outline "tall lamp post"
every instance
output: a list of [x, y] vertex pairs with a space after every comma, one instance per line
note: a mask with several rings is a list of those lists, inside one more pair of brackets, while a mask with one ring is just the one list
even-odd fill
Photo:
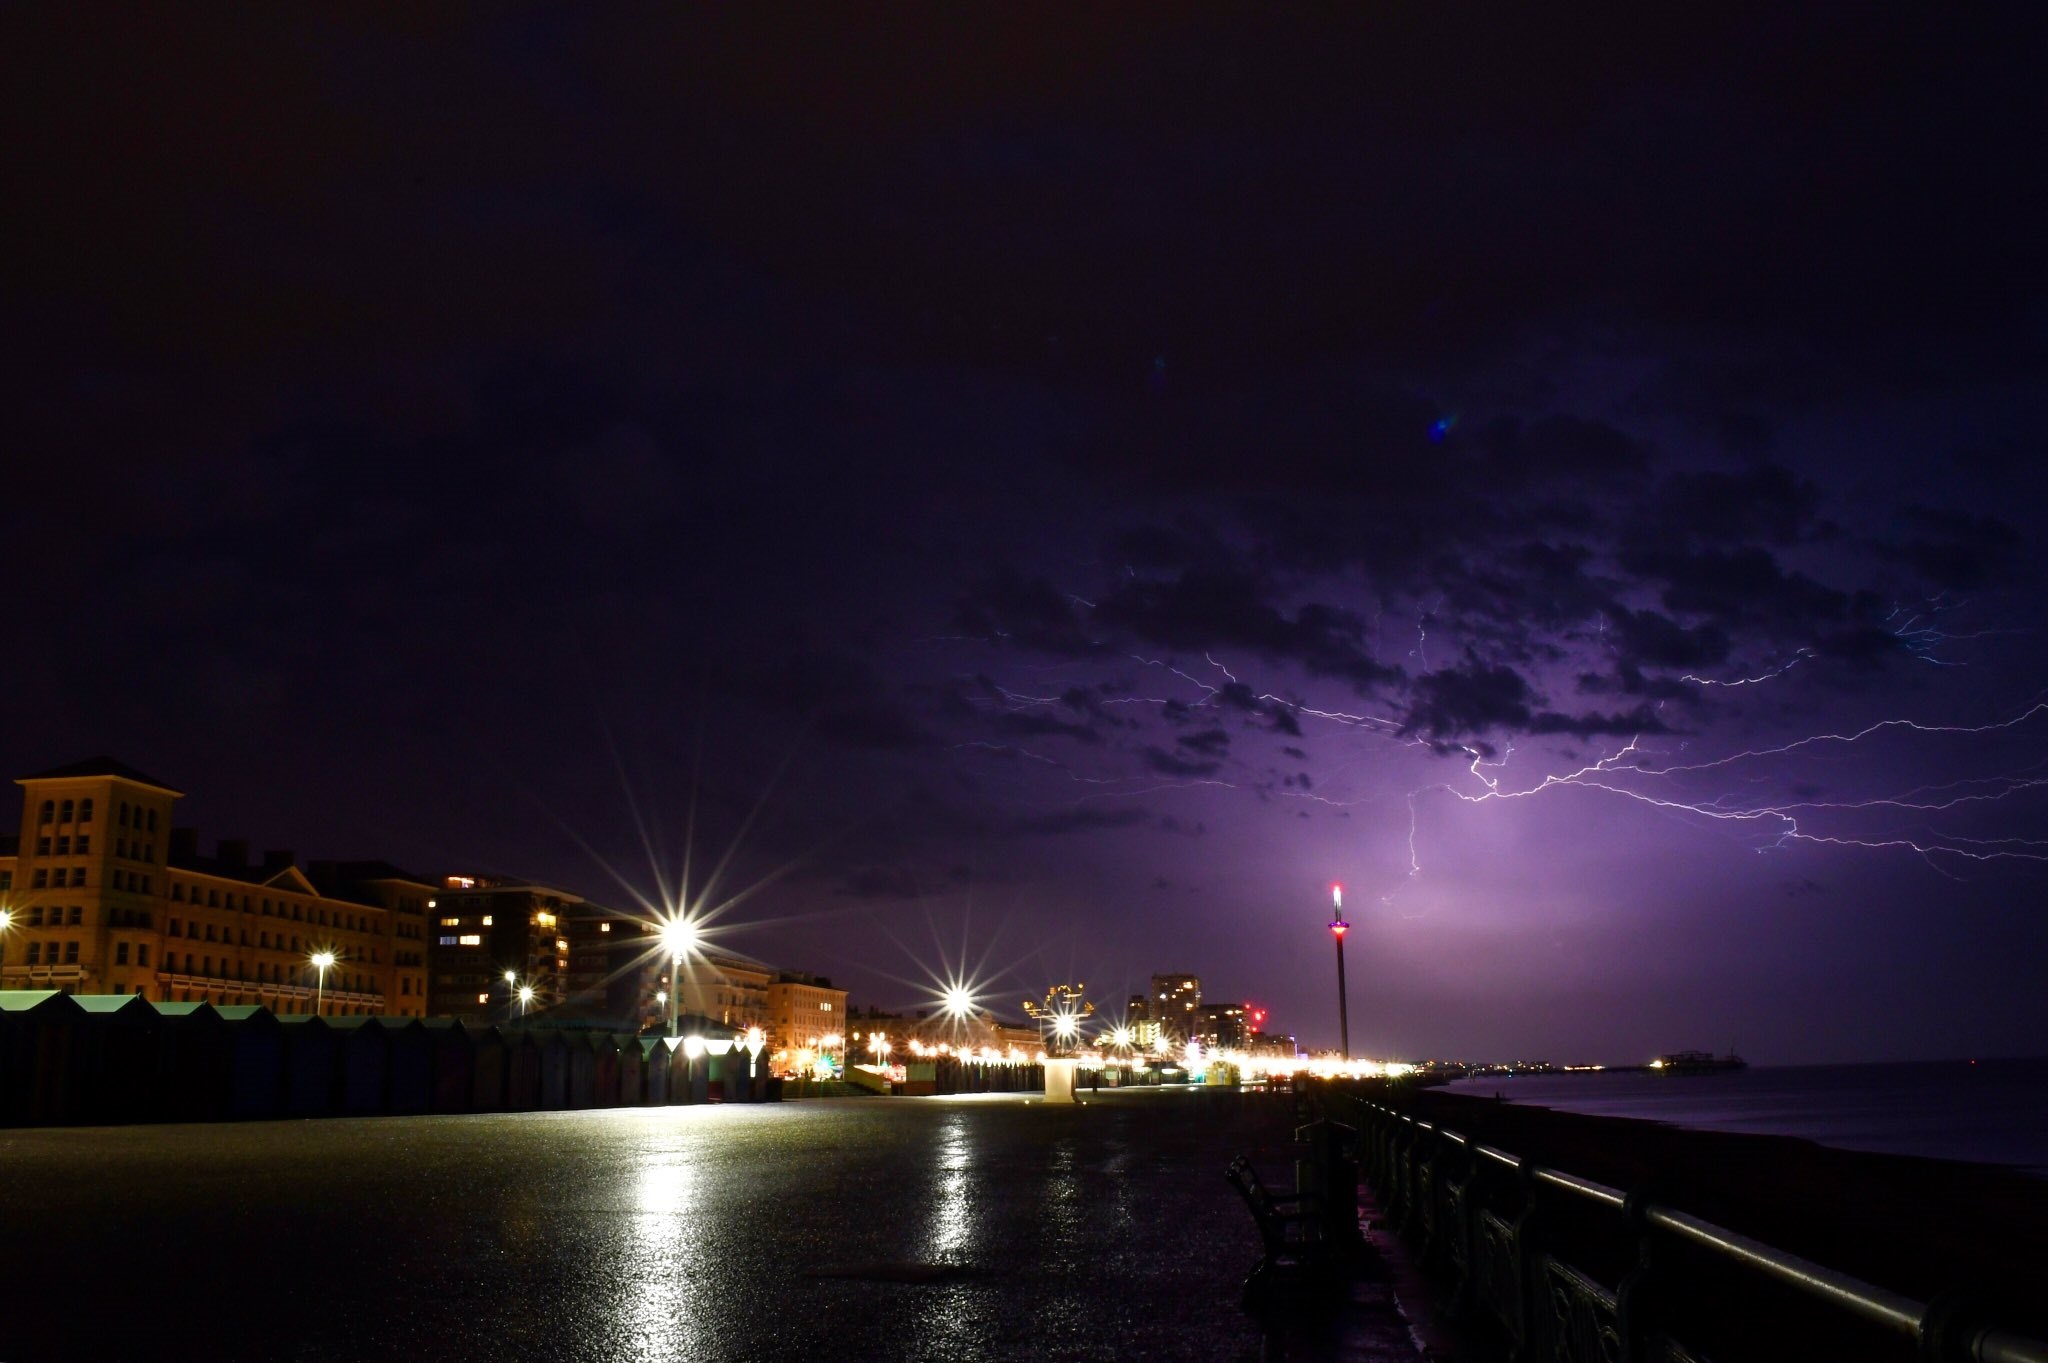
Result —
[[333, 967], [337, 958], [332, 950], [323, 950], [314, 953], [309, 960], [316, 970], [316, 1016], [322, 1015], [324, 1007], [324, 983], [327, 972]]
[[[12, 910], [0, 908], [0, 976], [4, 976], [5, 954], [7, 935], [11, 928], [13, 919]], [[0, 979], [0, 988], [4, 988], [4, 979]]]
[[684, 916], [678, 914], [666, 920], [661, 931], [661, 940], [670, 960], [671, 967], [668, 992], [668, 1035], [672, 1038], [678, 1034], [678, 1003], [680, 992], [680, 969], [684, 958], [695, 944], [697, 937], [696, 929]]
[[1344, 937], [1350, 925], [1342, 918], [1342, 884], [1332, 884], [1333, 918], [1329, 925], [1335, 944], [1338, 994], [1340, 1013], [1340, 1043], [1343, 1059], [1347, 1062], [1352, 1058], [1348, 1037], [1348, 1001], [1345, 978], [1344, 955]]

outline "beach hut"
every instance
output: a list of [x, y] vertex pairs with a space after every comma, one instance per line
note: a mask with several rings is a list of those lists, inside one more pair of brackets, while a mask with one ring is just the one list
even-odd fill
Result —
[[88, 1123], [122, 1123], [150, 1120], [156, 1094], [155, 1050], [158, 1015], [139, 994], [71, 996], [70, 1003], [82, 1016], [71, 1120]]
[[474, 1054], [472, 1110], [479, 1112], [504, 1111], [511, 1106], [510, 1048], [504, 1034], [496, 1027], [464, 1023], [464, 1029], [470, 1039]]
[[659, 1037], [640, 1037], [635, 1039], [635, 1047], [639, 1054], [644, 1098], [645, 1103], [652, 1106], [665, 1106], [671, 1101], [669, 1052], [665, 1042]]
[[254, 1005], [232, 1005], [213, 1010], [219, 1020], [226, 1079], [226, 1117], [236, 1120], [274, 1119], [284, 1111], [284, 1042], [282, 1025], [268, 1009]]
[[552, 1029], [529, 1032], [538, 1062], [539, 1082], [537, 1107], [544, 1110], [563, 1110], [569, 1103], [569, 1050], [562, 1036]]
[[378, 1017], [374, 1020], [386, 1035], [388, 1059], [387, 1111], [395, 1115], [414, 1115], [430, 1111], [433, 1091], [433, 1061], [430, 1038], [420, 1020], [400, 1017]]
[[504, 1108], [510, 1111], [531, 1111], [542, 1107], [542, 1078], [543, 1062], [541, 1046], [534, 1034], [524, 1029], [502, 1033], [507, 1054]]
[[475, 1108], [476, 1050], [472, 1033], [457, 1020], [450, 1018], [423, 1019], [421, 1029], [425, 1041], [429, 1073], [428, 1110], [438, 1113], [458, 1113], [471, 1111]]
[[388, 1037], [374, 1018], [364, 1015], [331, 1017], [325, 1022], [336, 1038], [339, 1085], [339, 1114], [355, 1116], [380, 1115], [387, 1111], [390, 1059]]
[[565, 1086], [563, 1106], [572, 1109], [586, 1109], [595, 1105], [596, 1071], [595, 1038], [587, 1033], [573, 1032], [566, 1035], [559, 1033], [565, 1055]]
[[620, 1055], [617, 1037], [607, 1032], [598, 1032], [589, 1037], [593, 1068], [592, 1107], [614, 1107], [620, 1103], [620, 1085], [619, 1081]]
[[81, 1017], [61, 992], [50, 990], [0, 992], [0, 1020], [5, 1026], [5, 1051], [4, 1092], [0, 1092], [0, 1119], [8, 1125], [46, 1124], [61, 1121], [69, 1087], [71, 1068], [70, 1051], [76, 1043]]
[[325, 1019], [314, 1015], [292, 1014], [279, 1017], [284, 1043], [283, 1068], [284, 1115], [295, 1117], [331, 1116], [337, 1109], [338, 1036]]
[[150, 1106], [156, 1121], [218, 1121], [228, 1116], [228, 1037], [222, 1017], [207, 1003], [158, 1001], [146, 1005], [157, 1019]]
[[617, 1058], [616, 1063], [617, 1078], [616, 1101], [621, 1106], [641, 1106], [647, 1103], [642, 1049], [639, 1038], [631, 1034], [617, 1034], [612, 1039]]

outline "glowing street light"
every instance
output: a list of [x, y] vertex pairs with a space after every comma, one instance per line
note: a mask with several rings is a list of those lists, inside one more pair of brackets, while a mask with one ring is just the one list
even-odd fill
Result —
[[971, 991], [963, 985], [954, 985], [946, 990], [943, 999], [943, 1008], [947, 1015], [955, 1019], [964, 1019], [969, 1017], [975, 1012], [975, 1000]]
[[12, 926], [13, 918], [12, 910], [0, 908], [0, 971], [4, 971], [6, 938]]
[[327, 972], [336, 964], [336, 954], [330, 950], [322, 950], [311, 954], [310, 963], [317, 971], [316, 994], [316, 1016], [321, 1014], [324, 1003], [324, 983]]
[[868, 1048], [874, 1056], [877, 1064], [881, 1064], [893, 1048], [886, 1034], [881, 1032], [870, 1033], [868, 1040]]
[[744, 1034], [743, 1043], [749, 1055], [749, 1078], [753, 1077], [757, 1072], [758, 1057], [765, 1045], [765, 1032], [757, 1025], [750, 1025]]
[[669, 1037], [676, 1037], [678, 1030], [677, 1007], [681, 990], [680, 973], [683, 959], [696, 945], [698, 938], [697, 928], [679, 913], [666, 920], [661, 929], [660, 940], [671, 961], [670, 986], [668, 993]]
[[516, 993], [520, 1007], [521, 1014], [524, 1015], [535, 996], [536, 991], [532, 985], [520, 986]]

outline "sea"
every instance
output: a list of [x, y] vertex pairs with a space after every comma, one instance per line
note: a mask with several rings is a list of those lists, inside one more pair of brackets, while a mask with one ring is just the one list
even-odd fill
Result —
[[2004, 1165], [2048, 1179], [2048, 1057], [2040, 1058], [1797, 1066], [1756, 1066], [1737, 1072], [1670, 1076], [1631, 1070], [1481, 1077], [1453, 1082], [1446, 1090], [1585, 1114], [1643, 1119], [1696, 1129], [1793, 1136], [1840, 1148]]

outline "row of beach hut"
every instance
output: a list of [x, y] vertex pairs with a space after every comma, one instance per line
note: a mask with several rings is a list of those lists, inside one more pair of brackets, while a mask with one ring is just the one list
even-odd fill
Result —
[[58, 1125], [551, 1110], [780, 1099], [780, 1084], [726, 1032], [686, 1045], [668, 1038], [540, 1025], [485, 1025], [450, 1019], [276, 1015], [262, 1008], [155, 1002], [135, 996], [74, 996], [44, 991], [0, 991], [0, 1126]]

